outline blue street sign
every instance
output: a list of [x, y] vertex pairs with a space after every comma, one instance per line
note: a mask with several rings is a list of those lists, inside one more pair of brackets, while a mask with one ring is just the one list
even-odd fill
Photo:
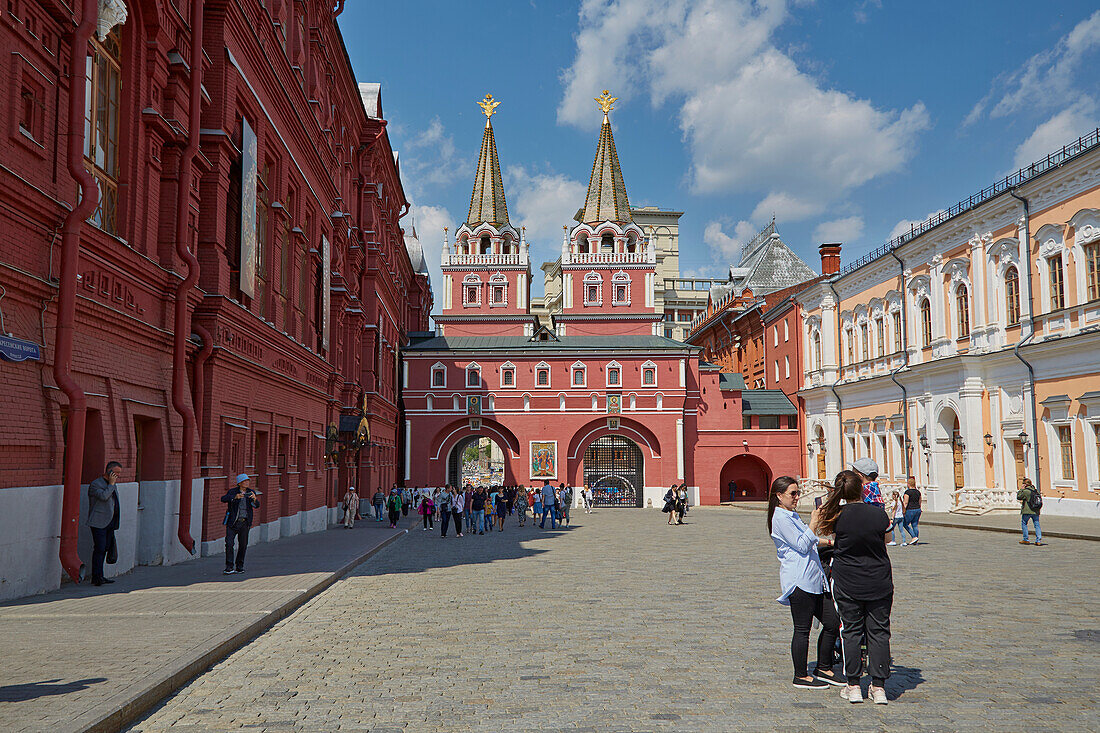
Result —
[[40, 346], [36, 343], [8, 336], [0, 335], [0, 357], [6, 361], [17, 362], [32, 360], [38, 361], [41, 357]]

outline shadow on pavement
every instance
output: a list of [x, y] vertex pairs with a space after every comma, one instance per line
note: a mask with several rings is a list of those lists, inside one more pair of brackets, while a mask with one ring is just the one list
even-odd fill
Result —
[[59, 679], [46, 680], [38, 682], [0, 686], [0, 702], [20, 702], [49, 696], [62, 695], [87, 689], [92, 685], [107, 681], [106, 677], [97, 677], [61, 683]]
[[897, 699], [905, 693], [914, 689], [925, 681], [919, 668], [914, 668], [893, 664], [890, 678], [886, 682], [886, 687], [888, 699]]

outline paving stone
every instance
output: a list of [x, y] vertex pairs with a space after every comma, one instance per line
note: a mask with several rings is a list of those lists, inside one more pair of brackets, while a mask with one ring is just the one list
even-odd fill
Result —
[[1008, 535], [957, 528], [930, 527], [921, 532], [925, 545], [891, 548], [897, 590], [892, 617], [894, 672], [887, 684], [890, 706], [850, 705], [834, 690], [794, 690], [790, 685], [790, 614], [773, 600], [778, 593], [777, 560], [759, 513], [727, 508], [692, 509], [686, 525], [669, 527], [656, 512], [617, 510], [575, 515], [574, 528], [556, 532], [510, 526], [502, 533], [443, 539], [435, 533], [414, 531], [163, 703], [132, 730], [238, 729], [247, 722], [270, 730], [559, 731], [809, 731], [1100, 730], [1095, 680], [1100, 674], [1095, 635], [1100, 628], [1100, 543], [1060, 539], [1044, 549], [1020, 546]]

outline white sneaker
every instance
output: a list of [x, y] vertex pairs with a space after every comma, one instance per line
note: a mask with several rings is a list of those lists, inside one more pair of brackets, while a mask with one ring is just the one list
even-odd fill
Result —
[[849, 702], [854, 704], [863, 702], [862, 690], [858, 684], [853, 686], [846, 686], [841, 688], [841, 697]]
[[892, 541], [887, 543], [887, 546], [897, 546], [898, 543], [896, 541]]
[[876, 687], [872, 685], [869, 689], [870, 696], [874, 704], [888, 704], [887, 696], [884, 689]]

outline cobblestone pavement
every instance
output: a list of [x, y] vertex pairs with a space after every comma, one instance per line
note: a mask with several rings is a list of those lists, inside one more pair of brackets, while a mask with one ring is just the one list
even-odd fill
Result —
[[790, 613], [773, 601], [778, 589], [776, 557], [759, 513], [719, 508], [693, 509], [685, 526], [666, 526], [663, 514], [641, 510], [608, 510], [576, 515], [574, 528], [555, 532], [509, 526], [504, 533], [458, 539], [414, 530], [262, 636], [184, 688], [132, 729], [140, 731], [333, 731], [586, 730], [590, 731], [863, 730], [947, 731], [1100, 730], [1100, 582], [1100, 544], [1066, 539], [1040, 548], [1019, 545], [1014, 537], [969, 530], [927, 527], [918, 546], [891, 548], [897, 589], [893, 615], [894, 674], [887, 683], [889, 706], [849, 705], [836, 690], [796, 690], [790, 686]]

